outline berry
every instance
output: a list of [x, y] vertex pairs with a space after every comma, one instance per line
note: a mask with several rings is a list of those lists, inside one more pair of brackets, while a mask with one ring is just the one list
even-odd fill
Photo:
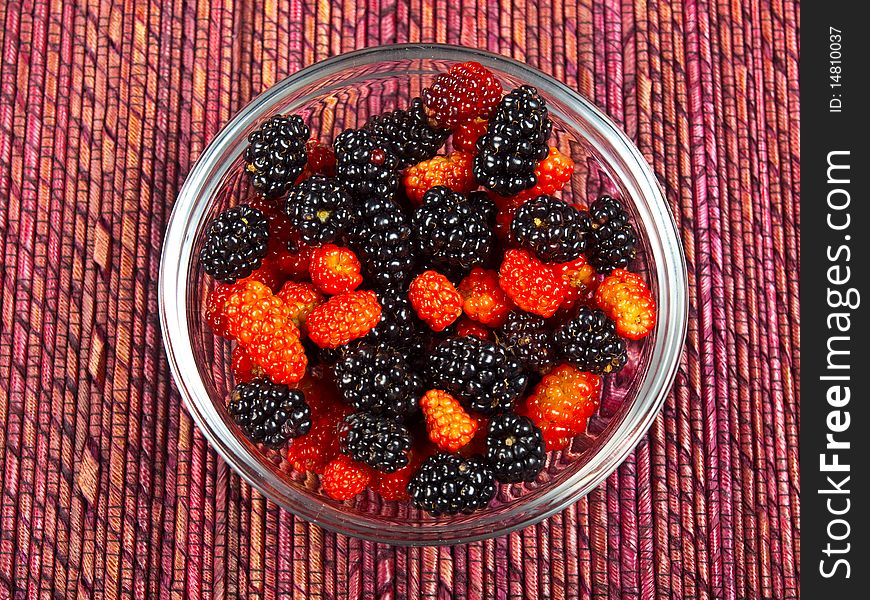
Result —
[[231, 355], [231, 367], [233, 378], [236, 383], [245, 383], [264, 376], [262, 368], [257, 365], [251, 359], [244, 347], [240, 345], [236, 345], [233, 349]]
[[417, 276], [411, 283], [409, 287], [409, 300], [417, 314], [432, 330], [437, 332], [442, 331], [456, 320], [462, 313], [462, 297], [450, 281], [443, 275], [435, 271], [428, 270]]
[[525, 190], [510, 198], [513, 202], [518, 204], [541, 195], [551, 195], [561, 190], [572, 177], [575, 166], [574, 162], [571, 158], [561, 154], [557, 148], [550, 146], [548, 155], [535, 167], [535, 174], [537, 182], [532, 188]]
[[404, 174], [403, 182], [407, 196], [413, 205], [418, 206], [422, 203], [425, 193], [436, 186], [443, 186], [455, 192], [466, 193], [473, 191], [477, 185], [471, 170], [473, 156], [468, 152], [453, 152], [445, 156], [436, 156], [410, 167]]
[[396, 348], [407, 349], [411, 347], [418, 335], [418, 331], [422, 326], [415, 313], [406, 294], [395, 288], [376, 292], [382, 307], [381, 320], [365, 337], [363, 341], [373, 345], [384, 345]]
[[501, 100], [491, 118], [486, 133], [478, 139], [473, 171], [479, 184], [503, 196], [512, 196], [535, 186], [537, 182], [536, 169], [538, 163], [547, 157], [549, 151], [547, 143], [552, 127], [545, 101], [532, 86], [522, 86], [513, 90]]
[[459, 150], [471, 153], [475, 153], [477, 140], [486, 133], [487, 127], [487, 123], [486, 119], [476, 118], [460, 125], [453, 131], [453, 147]]
[[470, 442], [474, 436], [478, 426], [477, 422], [466, 413], [458, 401], [449, 394], [441, 390], [434, 389], [426, 392], [419, 402], [424, 415], [429, 438], [442, 451], [455, 452]]
[[545, 320], [539, 316], [524, 312], [515, 311], [508, 314], [505, 323], [495, 332], [497, 343], [520, 362], [523, 367], [531, 371], [540, 373], [544, 372], [556, 362], [556, 352], [553, 345], [551, 332], [547, 329]]
[[437, 76], [431, 86], [423, 90], [422, 98], [431, 122], [439, 126], [452, 129], [461, 123], [480, 117], [487, 118], [501, 98], [502, 88], [492, 73], [476, 61], [452, 65], [447, 72]]
[[363, 128], [368, 131], [393, 154], [399, 158], [400, 167], [406, 167], [432, 158], [444, 144], [450, 132], [446, 129], [430, 126], [421, 98], [414, 98], [408, 110], [396, 110], [371, 117]]
[[230, 339], [235, 339], [238, 332], [245, 328], [245, 321], [247, 317], [247, 313], [252, 307], [262, 300], [269, 300], [272, 296], [271, 290], [261, 282], [253, 280], [244, 280], [232, 286], [223, 304], [222, 310], [224, 329]]
[[624, 268], [635, 258], [637, 251], [636, 247], [638, 242], [634, 229], [630, 222], [628, 214], [619, 201], [609, 196], [603, 196], [593, 202], [589, 209], [592, 225], [588, 249], [586, 254], [589, 264], [599, 273], [606, 275], [616, 268]]
[[355, 409], [385, 416], [398, 421], [406, 418], [416, 411], [419, 397], [423, 390], [423, 384], [420, 375], [413, 371], [401, 353], [386, 346], [375, 346], [361, 344], [354, 347], [347, 347], [341, 354], [334, 367], [335, 383], [345, 402]]
[[490, 420], [486, 441], [486, 458], [497, 480], [504, 483], [532, 482], [544, 467], [546, 460], [545, 446], [541, 430], [527, 417], [509, 414], [495, 416]]
[[553, 315], [567, 296], [567, 286], [553, 266], [541, 262], [525, 250], [510, 249], [506, 252], [499, 271], [499, 284], [513, 302], [521, 309], [548, 318]]
[[307, 356], [299, 338], [300, 334], [298, 329], [288, 320], [282, 329], [271, 335], [262, 335], [257, 337], [247, 348], [248, 353], [256, 364], [260, 365], [267, 376], [276, 383], [294, 384], [301, 380], [305, 373], [307, 365]]
[[600, 375], [580, 370], [568, 364], [561, 364], [542, 378], [526, 402], [525, 413], [550, 437], [556, 439], [572, 437], [585, 431], [588, 418], [594, 414], [600, 403], [603, 382]]
[[500, 327], [513, 307], [513, 303], [499, 285], [499, 280], [497, 272], [476, 267], [460, 283], [457, 289], [463, 298], [463, 310], [468, 317], [489, 327]]
[[240, 383], [233, 389], [228, 409], [231, 416], [248, 437], [255, 443], [262, 443], [272, 447], [280, 446], [289, 438], [294, 438], [305, 434], [311, 429], [311, 414], [302, 392], [292, 389], [285, 385], [274, 383], [264, 377], [247, 383]]
[[347, 129], [336, 137], [334, 144], [337, 178], [354, 197], [363, 200], [374, 198], [389, 199], [393, 197], [398, 185], [399, 159], [379, 140], [370, 131]]
[[405, 427], [387, 418], [364, 412], [357, 412], [346, 417], [338, 427], [339, 446], [342, 453], [381, 472], [390, 473], [402, 468], [408, 464], [408, 452], [411, 447], [411, 435]]
[[504, 350], [493, 343], [472, 337], [449, 338], [441, 343], [431, 352], [426, 368], [426, 375], [432, 387], [446, 391], [464, 403], [470, 409], [489, 415], [509, 410], [524, 391], [528, 378], [518, 361], [507, 355]]
[[248, 144], [244, 155], [245, 169], [255, 190], [265, 197], [274, 198], [282, 196], [301, 174], [307, 162], [306, 151], [306, 143], [309, 137], [309, 129], [298, 115], [283, 116], [278, 115], [270, 118], [264, 122], [248, 136]]
[[305, 323], [308, 316], [313, 309], [324, 301], [323, 295], [315, 289], [313, 285], [309, 283], [288, 281], [283, 286], [277, 296], [283, 301], [289, 312], [289, 319], [297, 328], [301, 328]]
[[471, 336], [486, 340], [492, 340], [491, 330], [481, 324], [466, 317], [464, 317], [458, 321], [456, 327], [456, 335], [459, 337], [466, 337]]
[[285, 209], [291, 223], [297, 230], [302, 241], [311, 245], [319, 245], [332, 242], [350, 226], [352, 203], [350, 195], [336, 179], [315, 175], [303, 181], [289, 190], [285, 203]]
[[413, 475], [417, 472], [422, 461], [422, 457], [417, 453], [412, 450], [409, 456], [409, 464], [406, 466], [392, 473], [379, 473], [376, 481], [372, 487], [384, 500], [393, 501], [406, 501], [410, 499], [407, 489], [408, 484]]
[[349, 238], [349, 244], [362, 262], [368, 279], [379, 287], [400, 287], [405, 284], [413, 268], [414, 258], [411, 239], [412, 235], [408, 220], [399, 205], [387, 198], [371, 198], [358, 207], [358, 221]]
[[327, 464], [338, 455], [337, 426], [350, 411], [342, 403], [328, 402], [319, 406], [313, 401], [310, 405], [313, 413], [313, 424], [308, 434], [295, 439], [291, 443], [287, 455], [288, 461], [294, 469], [300, 472], [307, 472], [322, 473]]
[[306, 320], [309, 338], [320, 348], [335, 348], [367, 334], [380, 320], [381, 308], [373, 291], [354, 291], [333, 296], [325, 303], [314, 308]]
[[295, 278], [300, 278], [307, 277], [311, 255], [313, 248], [305, 244], [300, 242], [294, 251], [290, 251], [284, 250], [273, 256], [271, 258], [276, 269], [281, 273], [288, 277]]
[[289, 320], [290, 310], [279, 297], [272, 295], [270, 290], [269, 293], [242, 307], [240, 311], [231, 317], [231, 333], [242, 345], [247, 345], [257, 338], [263, 336], [270, 336], [281, 330]]
[[205, 242], [200, 252], [200, 260], [205, 271], [214, 278], [225, 283], [233, 283], [237, 280], [248, 277], [254, 270], [260, 267], [262, 260], [266, 255], [269, 236], [268, 221], [262, 212], [245, 205], [241, 205], [225, 210], [212, 222], [207, 231]]
[[332, 147], [315, 139], [311, 139], [306, 142], [307, 160], [306, 170], [312, 175], [322, 175], [328, 177], [334, 177], [336, 164], [334, 151]]
[[425, 195], [422, 204], [414, 213], [412, 223], [415, 239], [423, 255], [436, 265], [458, 268], [467, 270], [486, 261], [492, 247], [493, 239], [492, 231], [480, 214], [466, 202], [465, 197], [442, 186], [431, 188]]
[[487, 223], [491, 226], [495, 225], [498, 208], [496, 204], [490, 197], [489, 193], [485, 191], [473, 191], [468, 194], [466, 202], [470, 206], [480, 214]]
[[652, 293], [643, 280], [636, 274], [617, 268], [602, 281], [595, 294], [595, 302], [616, 325], [616, 331], [618, 335], [633, 340], [641, 339], [650, 333], [656, 322], [656, 305]]
[[587, 262], [585, 256], [581, 256], [572, 261], [563, 263], [557, 266], [561, 272], [561, 279], [580, 296], [585, 296], [594, 290], [597, 284], [595, 271]]
[[426, 459], [418, 471], [409, 481], [408, 492], [416, 506], [436, 516], [444, 515], [467, 514], [486, 507], [495, 494], [495, 482], [493, 472], [479, 456], [465, 458], [455, 454], [440, 453]]
[[521, 247], [533, 252], [538, 259], [548, 263], [562, 263], [574, 260], [581, 256], [586, 248], [587, 240], [591, 225], [588, 213], [578, 210], [565, 202], [544, 194], [524, 203], [518, 209], [511, 223], [511, 241]]
[[576, 317], [564, 325], [553, 334], [553, 341], [560, 354], [579, 369], [598, 374], [613, 374], [619, 371], [627, 361], [625, 342], [617, 336], [614, 322], [608, 318], [602, 310], [581, 307]]
[[329, 294], [336, 294], [350, 291], [355, 289], [362, 283], [361, 266], [356, 256], [351, 250], [339, 247], [332, 244], [328, 244], [314, 249], [309, 266], [311, 279], [320, 291]]
[[206, 301], [205, 318], [206, 322], [215, 334], [228, 339], [232, 339], [228, 329], [228, 320], [225, 314], [225, 305], [228, 299], [236, 289], [234, 285], [224, 284], [218, 284], [209, 293]]
[[327, 465], [321, 478], [321, 483], [323, 490], [327, 495], [335, 500], [342, 501], [349, 500], [363, 491], [372, 479], [372, 473], [367, 467], [343, 455], [339, 455]]

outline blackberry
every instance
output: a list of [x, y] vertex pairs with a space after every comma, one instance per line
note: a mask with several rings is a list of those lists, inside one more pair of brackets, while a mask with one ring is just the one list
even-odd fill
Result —
[[379, 115], [371, 117], [363, 128], [371, 134], [399, 159], [399, 167], [403, 168], [434, 157], [450, 135], [450, 130], [430, 126], [421, 98], [414, 98], [408, 110], [399, 109]]
[[204, 245], [200, 252], [200, 260], [205, 271], [217, 280], [226, 283], [233, 283], [237, 280], [247, 277], [262, 264], [262, 259], [266, 256], [269, 237], [268, 220], [262, 212], [246, 205], [239, 205], [223, 212], [212, 222], [207, 231]]
[[487, 192], [483, 191], [473, 191], [468, 194], [467, 199], [468, 205], [475, 209], [491, 227], [495, 225], [496, 217], [498, 209], [494, 201], [489, 196]]
[[497, 480], [504, 483], [532, 482], [543, 468], [546, 461], [546, 455], [542, 431], [528, 417], [511, 414], [504, 414], [492, 418], [489, 423], [486, 441], [486, 458]]
[[541, 317], [530, 313], [519, 311], [513, 311], [507, 315], [506, 321], [495, 333], [497, 343], [520, 362], [524, 368], [530, 371], [541, 373], [545, 372], [556, 363], [556, 352], [553, 344], [551, 331], [547, 329], [545, 320]]
[[349, 237], [349, 245], [356, 252], [364, 267], [366, 275], [375, 286], [380, 288], [401, 287], [407, 280], [413, 268], [414, 257], [412, 249], [411, 230], [406, 216], [398, 204], [388, 198], [382, 197], [373, 197], [357, 206], [357, 222]]
[[628, 214], [619, 201], [609, 196], [605, 195], [593, 202], [589, 209], [591, 220], [591, 237], [587, 254], [588, 263], [600, 274], [609, 274], [613, 269], [626, 267], [636, 256], [637, 248], [637, 238]]
[[385, 345], [397, 349], [407, 350], [412, 347], [421, 324], [408, 299], [407, 293], [399, 289], [387, 289], [380, 291], [376, 291], [382, 309], [380, 322], [363, 338], [363, 342], [375, 345]]
[[427, 511], [434, 516], [446, 515], [467, 514], [486, 507], [495, 495], [495, 482], [493, 472], [481, 457], [475, 456], [465, 458], [457, 454], [439, 453], [426, 459], [418, 471], [408, 482], [408, 492], [417, 507]]
[[456, 397], [473, 410], [489, 415], [500, 413], [510, 409], [526, 388], [528, 377], [523, 371], [519, 362], [500, 347], [488, 341], [472, 337], [448, 338], [433, 349], [427, 364], [426, 374], [432, 387], [444, 390]]
[[398, 186], [399, 159], [386, 147], [385, 143], [376, 138], [371, 132], [363, 129], [347, 129], [336, 137], [334, 144], [337, 177], [353, 196], [360, 199], [381, 198], [392, 198]]
[[365, 344], [360, 344], [344, 350], [334, 368], [336, 386], [347, 404], [358, 410], [386, 416], [397, 421], [402, 420], [416, 411], [419, 399], [423, 391], [422, 377], [411, 369], [407, 362], [399, 352], [386, 346], [377, 347]]
[[626, 342], [616, 334], [614, 322], [608, 318], [602, 310], [581, 307], [576, 317], [564, 325], [553, 334], [553, 341], [558, 351], [578, 369], [597, 374], [615, 374], [627, 363]]
[[522, 204], [517, 211], [511, 223], [511, 242], [532, 251], [540, 260], [550, 263], [569, 262], [579, 257], [586, 249], [588, 235], [591, 229], [591, 221], [588, 213], [577, 209], [563, 201], [544, 194]]
[[340, 451], [354, 460], [365, 464], [379, 471], [387, 473], [394, 472], [408, 464], [408, 454], [412, 440], [408, 429], [387, 418], [378, 416], [365, 412], [358, 412], [347, 416], [338, 426], [338, 434]]
[[249, 382], [239, 384], [232, 390], [228, 410], [232, 418], [252, 441], [274, 447], [282, 445], [287, 439], [299, 437], [308, 433], [312, 425], [311, 411], [300, 390], [290, 388], [283, 384], [277, 384], [265, 378], [259, 378]]
[[352, 201], [350, 196], [336, 179], [319, 176], [312, 176], [290, 189], [285, 204], [286, 214], [304, 242], [310, 245], [320, 245], [331, 243], [349, 227], [352, 216]]
[[415, 212], [412, 218], [412, 226], [416, 242], [423, 256], [434, 265], [441, 265], [467, 270], [486, 261], [493, 244], [492, 230], [478, 211], [468, 204], [464, 196], [443, 186], [436, 186], [425, 193], [423, 203]]
[[300, 116], [295, 115], [285, 116], [277, 115], [267, 120], [248, 136], [248, 145], [245, 152], [245, 168], [250, 177], [253, 188], [266, 198], [275, 198], [283, 195], [301, 174], [307, 162], [306, 143], [311, 132]]
[[533, 187], [537, 182], [535, 171], [537, 164], [549, 154], [548, 140], [552, 130], [552, 123], [549, 118], [546, 103], [534, 87], [524, 85], [513, 90], [499, 102], [484, 134], [477, 141], [477, 154], [474, 159], [473, 172], [478, 183], [502, 196], [511, 196]]

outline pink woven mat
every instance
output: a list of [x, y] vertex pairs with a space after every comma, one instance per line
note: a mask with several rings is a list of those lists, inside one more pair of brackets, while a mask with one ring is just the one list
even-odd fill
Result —
[[[800, 545], [798, 485], [799, 271], [798, 2], [645, 2], [586, 0], [571, 2], [436, 0], [302, 3], [296, 0], [41, 0], [0, 3], [0, 218], [2, 271], [0, 349], [0, 598], [417, 598], [790, 598], [798, 595]], [[396, 549], [342, 537], [309, 525], [265, 501], [217, 459], [182, 408], [164, 359], [157, 316], [157, 272], [163, 232], [172, 203], [192, 163], [216, 132], [248, 100], [281, 78], [320, 59], [363, 46], [422, 40], [479, 46], [528, 62], [593, 99], [633, 137], [664, 185], [685, 242], [692, 307], [687, 346], [673, 392], [649, 433], [618, 471], [584, 500], [541, 524], [500, 539], [450, 548]]]

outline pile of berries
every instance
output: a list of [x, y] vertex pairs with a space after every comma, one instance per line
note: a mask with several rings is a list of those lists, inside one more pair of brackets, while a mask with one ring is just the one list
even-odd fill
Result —
[[296, 115], [272, 117], [251, 134], [244, 161], [255, 197], [218, 215], [207, 230], [199, 264], [217, 282], [206, 299], [205, 318], [214, 333], [234, 342], [232, 368], [236, 384], [229, 397], [228, 412], [251, 442], [281, 450], [294, 470], [318, 473], [324, 494], [342, 502], [369, 488], [388, 501], [409, 501], [435, 516], [467, 513], [488, 506], [499, 484], [532, 483], [546, 465], [548, 451], [561, 450], [586, 430], [600, 403], [607, 377], [624, 368], [628, 346], [655, 328], [656, 308], [652, 292], [640, 276], [629, 270], [639, 242], [624, 203], [605, 195], [585, 206], [563, 189], [573, 175], [574, 161], [549, 144], [553, 127], [545, 101], [532, 86], [521, 86], [505, 94], [492, 72], [474, 62], [454, 65], [407, 107], [372, 117], [363, 127], [340, 132], [331, 146], [311, 138], [308, 126]]

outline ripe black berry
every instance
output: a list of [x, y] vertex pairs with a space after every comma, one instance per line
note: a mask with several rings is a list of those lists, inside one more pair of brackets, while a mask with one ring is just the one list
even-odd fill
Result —
[[445, 142], [450, 133], [448, 129], [430, 127], [421, 99], [414, 98], [408, 111], [400, 109], [371, 117], [363, 128], [368, 131], [391, 152], [399, 159], [400, 169], [434, 157]]
[[225, 283], [233, 283], [237, 280], [249, 276], [255, 269], [259, 268], [266, 254], [269, 237], [268, 221], [262, 212], [245, 205], [240, 205], [226, 210], [215, 219], [208, 228], [204, 245], [200, 252], [200, 260], [205, 271], [216, 279]]
[[277, 384], [265, 378], [261, 378], [245, 383], [239, 383], [232, 391], [228, 410], [233, 419], [252, 441], [274, 447], [280, 446], [288, 439], [305, 435], [310, 430], [312, 423], [310, 410], [302, 392], [282, 384]]
[[412, 237], [408, 219], [398, 204], [388, 198], [382, 197], [374, 197], [357, 204], [357, 222], [349, 236], [349, 244], [363, 264], [366, 277], [378, 288], [400, 288], [406, 283], [414, 267], [414, 255], [412, 249]]
[[439, 453], [426, 459], [418, 471], [409, 481], [408, 492], [416, 506], [436, 516], [444, 515], [467, 514], [486, 507], [495, 494], [495, 480], [491, 469], [479, 456], [465, 458], [455, 454]]
[[466, 270], [485, 262], [492, 248], [493, 238], [492, 230], [478, 210], [469, 205], [463, 195], [452, 191], [446, 187], [438, 186], [427, 191], [423, 198], [423, 203], [415, 212], [412, 219], [412, 226], [416, 242], [423, 256], [434, 266], [442, 265]]
[[337, 177], [353, 197], [364, 200], [374, 198], [391, 199], [396, 191], [398, 184], [399, 159], [385, 147], [384, 143], [378, 139], [369, 131], [362, 129], [347, 129], [336, 137], [334, 144]]
[[320, 245], [332, 242], [349, 227], [351, 220], [352, 201], [350, 196], [337, 180], [320, 176], [312, 176], [290, 189], [285, 203], [285, 209], [289, 219], [305, 243], [312, 245]]
[[637, 238], [628, 214], [619, 201], [609, 196], [603, 196], [591, 204], [589, 211], [591, 222], [591, 237], [587, 253], [588, 262], [598, 273], [609, 274], [613, 269], [626, 267], [636, 256], [637, 248]]
[[561, 355], [579, 369], [598, 374], [613, 374], [619, 371], [627, 361], [625, 341], [616, 334], [614, 322], [607, 317], [603, 311], [586, 307], [581, 307], [576, 317], [564, 325], [553, 334], [554, 343]]
[[400, 352], [385, 346], [360, 345], [345, 348], [335, 365], [335, 382], [346, 403], [359, 410], [386, 416], [395, 420], [402, 420], [415, 412], [423, 390], [422, 379], [418, 373], [412, 370]]
[[511, 241], [516, 244], [533, 252], [540, 260], [550, 263], [569, 262], [579, 257], [586, 250], [587, 240], [591, 225], [589, 214], [576, 208], [561, 200], [546, 195], [542, 195], [524, 203], [517, 211], [511, 223]]
[[378, 416], [365, 412], [357, 412], [348, 416], [339, 424], [338, 433], [340, 450], [357, 462], [361, 462], [377, 470], [387, 473], [394, 472], [408, 464], [408, 452], [411, 446], [411, 437], [409, 431], [404, 427], [387, 418]]
[[492, 418], [489, 423], [486, 441], [486, 458], [497, 480], [504, 483], [532, 482], [545, 465], [546, 455], [542, 431], [527, 417], [510, 414], [504, 414]]
[[506, 321], [495, 333], [497, 343], [520, 362], [524, 368], [537, 373], [544, 373], [556, 363], [556, 352], [553, 344], [551, 331], [546, 327], [546, 322], [542, 317], [522, 311], [513, 311], [507, 315]]
[[278, 115], [270, 118], [248, 136], [249, 143], [245, 152], [245, 170], [249, 175], [254, 189], [266, 198], [275, 198], [284, 194], [300, 175], [307, 161], [306, 146], [310, 131], [301, 118], [296, 115], [284, 116]]

